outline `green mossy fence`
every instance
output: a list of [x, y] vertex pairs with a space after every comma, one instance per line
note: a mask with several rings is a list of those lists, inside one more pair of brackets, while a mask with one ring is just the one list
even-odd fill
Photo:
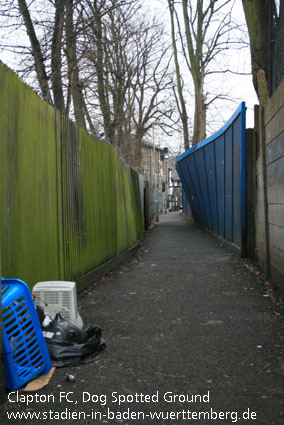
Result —
[[0, 62], [0, 168], [1, 172], [0, 187], [1, 205], [0, 216], [2, 276], [21, 278], [32, 287], [36, 282], [46, 280], [75, 280], [116, 256], [135, 244], [141, 237], [145, 224], [145, 207], [144, 184], [143, 178], [121, 160], [115, 148], [100, 141], [75, 125], [72, 121], [62, 116], [27, 86], [10, 70]]

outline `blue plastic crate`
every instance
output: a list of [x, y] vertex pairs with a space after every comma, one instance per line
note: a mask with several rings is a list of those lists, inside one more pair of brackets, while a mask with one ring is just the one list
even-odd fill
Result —
[[40, 374], [47, 374], [51, 368], [51, 363], [49, 355], [43, 335], [37, 313], [35, 309], [31, 293], [27, 284], [21, 280], [17, 279], [5, 279], [1, 278], [3, 336], [4, 348], [5, 382], [6, 388], [13, 389], [18, 389]]

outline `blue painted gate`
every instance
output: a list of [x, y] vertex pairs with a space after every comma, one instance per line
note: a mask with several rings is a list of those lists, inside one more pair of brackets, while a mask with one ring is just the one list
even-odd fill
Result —
[[196, 222], [214, 234], [238, 248], [244, 257], [246, 249], [246, 164], [245, 141], [245, 104], [243, 101], [230, 119], [218, 132], [186, 151], [176, 159], [176, 165], [186, 196], [191, 208], [193, 217]]

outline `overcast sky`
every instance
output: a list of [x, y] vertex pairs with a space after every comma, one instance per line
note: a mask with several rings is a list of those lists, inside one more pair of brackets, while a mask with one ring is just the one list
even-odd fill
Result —
[[[250, 76], [227, 74], [220, 76], [218, 81], [217, 77], [211, 77], [210, 85], [215, 86], [216, 90], [223, 90], [228, 93], [235, 99], [235, 103], [218, 104], [218, 107], [211, 111], [210, 123], [207, 129], [207, 135], [209, 136], [216, 131], [228, 120], [241, 101], [245, 101], [247, 106], [247, 127], [253, 127], [254, 122], [253, 115], [253, 106], [258, 103], [256, 95], [253, 87], [251, 74]], [[251, 73], [250, 53], [249, 48], [245, 49], [234, 51], [230, 58], [230, 67], [239, 71]], [[170, 31], [169, 14], [167, 8], [167, 0], [144, 0], [144, 5], [151, 14], [159, 16], [165, 21], [170, 38]], [[162, 145], [166, 144], [176, 150], [178, 146], [182, 146], [183, 142], [182, 136], [176, 136], [166, 139], [164, 134], [157, 129], [157, 142]], [[241, 0], [235, 0], [234, 15], [235, 19], [239, 22], [245, 24], [245, 20]], [[14, 67], [14, 59], [13, 55], [6, 52], [0, 52], [0, 59], [13, 69]], [[191, 78], [184, 67], [184, 79], [188, 82], [189, 92], [191, 85]], [[15, 43], [24, 44], [24, 38], [22, 33], [19, 38], [15, 38]], [[188, 99], [189, 104], [192, 99]]]

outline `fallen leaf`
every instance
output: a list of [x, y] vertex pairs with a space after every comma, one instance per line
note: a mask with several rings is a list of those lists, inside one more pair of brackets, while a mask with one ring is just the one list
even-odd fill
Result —
[[222, 293], [228, 296], [236, 296], [238, 293], [238, 291], [233, 291], [229, 292], [224, 292]]
[[223, 323], [224, 323], [224, 321], [218, 320], [208, 320], [208, 321], [204, 323], [200, 323], [200, 325], [204, 326], [205, 325], [217, 325]]

